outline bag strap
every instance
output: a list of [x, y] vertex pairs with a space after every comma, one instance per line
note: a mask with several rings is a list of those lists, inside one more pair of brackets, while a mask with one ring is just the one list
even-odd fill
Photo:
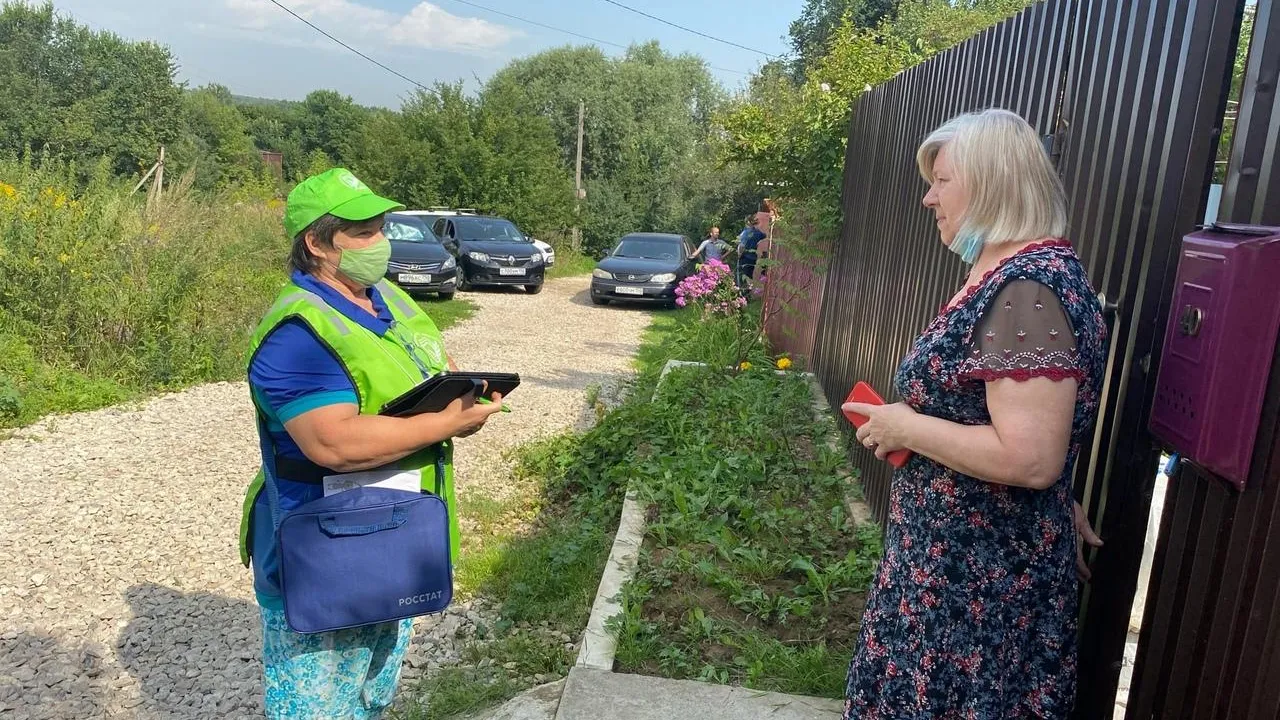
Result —
[[[259, 441], [266, 489], [272, 522], [273, 532], [278, 530], [282, 520], [280, 507], [279, 488], [277, 482], [278, 473], [281, 467], [285, 468], [290, 480], [294, 480], [293, 472], [299, 473], [298, 482], [320, 484], [324, 481], [322, 476], [336, 472], [309, 461], [278, 456], [269, 435], [265, 418], [260, 410], [254, 407], [258, 428]], [[445, 450], [445, 441], [435, 445], [434, 480], [434, 494], [442, 499], [446, 475]]]

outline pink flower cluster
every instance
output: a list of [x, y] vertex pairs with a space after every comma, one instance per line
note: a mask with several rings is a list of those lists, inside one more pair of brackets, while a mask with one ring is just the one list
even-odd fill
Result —
[[720, 260], [712, 259], [699, 267], [698, 272], [684, 279], [676, 288], [676, 304], [681, 307], [685, 307], [691, 302], [701, 305], [705, 313], [717, 313], [729, 315], [747, 305], [747, 300], [743, 298], [733, 278], [732, 270]]

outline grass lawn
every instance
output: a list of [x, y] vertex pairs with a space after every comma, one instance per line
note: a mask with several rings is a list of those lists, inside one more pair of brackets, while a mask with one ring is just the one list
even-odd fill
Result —
[[432, 319], [438, 328], [443, 331], [473, 316], [478, 308], [474, 302], [464, 297], [456, 296], [452, 299], [445, 301], [434, 296], [417, 301], [419, 305]]
[[556, 263], [546, 273], [547, 279], [552, 279], [590, 274], [597, 264], [597, 260], [589, 256], [579, 253], [567, 248], [557, 248], [556, 253]]

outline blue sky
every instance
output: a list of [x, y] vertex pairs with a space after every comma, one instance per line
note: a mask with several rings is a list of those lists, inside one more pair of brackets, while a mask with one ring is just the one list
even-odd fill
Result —
[[[193, 85], [218, 82], [238, 94], [296, 99], [317, 88], [334, 88], [365, 104], [396, 107], [413, 87], [332, 43], [266, 0], [54, 0], [56, 10], [96, 29], [106, 29], [132, 39], [148, 39], [171, 47], [181, 67], [179, 77]], [[450, 0], [279, 0], [320, 27], [420, 83], [465, 81], [471, 89], [511, 60], [550, 47], [586, 41], [512, 20]], [[747, 73], [758, 68], [764, 56], [716, 43], [639, 16], [600, 0], [473, 0], [480, 5], [623, 45], [657, 39], [670, 51], [698, 53], [713, 66]], [[622, 0], [625, 4], [685, 26], [775, 55], [787, 51], [786, 29], [803, 8], [804, 0]], [[742, 85], [746, 75], [713, 70], [718, 80], [731, 90]], [[605, 46], [605, 52], [615, 56], [623, 50]]]

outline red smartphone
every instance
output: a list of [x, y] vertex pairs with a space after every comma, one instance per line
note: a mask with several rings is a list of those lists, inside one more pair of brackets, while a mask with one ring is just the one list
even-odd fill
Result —
[[[884, 401], [872, 387], [864, 382], [857, 382], [845, 402], [854, 402], [875, 405], [885, 405]], [[886, 459], [894, 468], [901, 468], [909, 461], [912, 455], [911, 450], [903, 449], [888, 454]], [[868, 417], [843, 410], [843, 415], [858, 429], [868, 421]]]

